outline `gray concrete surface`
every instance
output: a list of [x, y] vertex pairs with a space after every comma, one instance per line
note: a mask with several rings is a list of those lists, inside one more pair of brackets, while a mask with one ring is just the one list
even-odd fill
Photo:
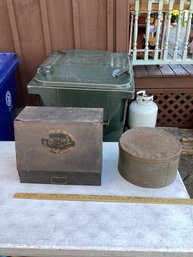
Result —
[[179, 171], [181, 176], [183, 180], [187, 190], [191, 198], [193, 198], [193, 155], [183, 154], [182, 153], [180, 160], [179, 167]]
[[180, 177], [178, 175], [175, 181], [166, 187], [155, 189], [149, 189], [140, 187], [130, 184], [119, 175], [117, 171], [118, 151], [119, 151], [117, 143], [104, 143], [103, 148], [103, 182], [100, 187], [82, 186], [46, 185], [19, 183], [15, 160], [15, 146], [14, 142], [0, 142], [0, 173], [1, 177], [0, 184], [1, 191], [0, 204], [1, 208], [0, 217], [0, 231], [2, 231], [0, 238], [0, 253], [10, 256], [18, 255], [21, 256], [71, 256], [78, 257], [82, 256], [89, 257], [94, 256], [99, 257], [103, 256], [132, 257], [193, 257], [193, 235], [192, 231], [193, 223], [193, 219], [192, 206], [157, 204], [144, 204], [112, 202], [100, 202], [46, 201], [19, 199], [14, 199], [13, 196], [16, 192], [20, 192], [66, 194], [88, 194], [119, 195], [153, 197], [187, 198], [188, 196]]

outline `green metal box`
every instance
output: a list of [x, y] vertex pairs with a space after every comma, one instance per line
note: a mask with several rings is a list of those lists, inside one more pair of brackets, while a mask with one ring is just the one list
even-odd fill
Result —
[[72, 50], [68, 51], [58, 51], [51, 55], [39, 68], [35, 76], [28, 85], [28, 93], [38, 95], [39, 99], [40, 105], [46, 106], [81, 107], [104, 108], [104, 120], [103, 137], [104, 141], [118, 141], [124, 129], [128, 100], [132, 100], [134, 96], [134, 87], [133, 70], [127, 53], [117, 53], [105, 51], [95, 51]]
[[17, 116], [14, 122], [16, 151], [17, 168], [19, 173], [20, 181], [26, 183], [68, 184], [79, 185], [101, 185], [102, 161], [102, 149], [103, 109], [93, 108], [76, 108], [54, 107], [25, 107], [23, 111]]

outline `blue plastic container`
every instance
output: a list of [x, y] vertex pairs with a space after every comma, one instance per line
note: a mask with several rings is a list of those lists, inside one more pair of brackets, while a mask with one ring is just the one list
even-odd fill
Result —
[[12, 53], [0, 52], [0, 141], [5, 141], [14, 140], [14, 136], [13, 121], [15, 117], [16, 92], [16, 88], [15, 71], [19, 63], [19, 61], [15, 53]]

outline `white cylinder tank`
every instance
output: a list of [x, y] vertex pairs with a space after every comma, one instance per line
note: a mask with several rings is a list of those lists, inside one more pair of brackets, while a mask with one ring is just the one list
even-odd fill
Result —
[[155, 127], [156, 125], [158, 109], [157, 104], [153, 102], [153, 96], [149, 96], [147, 95], [145, 90], [142, 90], [137, 92], [136, 100], [135, 100], [130, 104], [129, 109], [129, 115], [128, 124], [130, 128], [141, 127]]

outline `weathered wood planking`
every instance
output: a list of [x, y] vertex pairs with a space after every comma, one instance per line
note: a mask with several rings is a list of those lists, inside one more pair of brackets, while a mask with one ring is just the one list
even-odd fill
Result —
[[19, 69], [19, 78], [17, 87], [18, 102], [18, 106], [30, 104], [27, 94], [26, 85], [33, 77], [37, 69], [49, 54], [55, 51], [63, 49], [111, 50], [112, 51], [126, 51], [128, 50], [129, 0], [59, 0], [55, 1], [45, 0], [0, 0], [0, 32], [2, 36], [0, 42], [0, 51], [15, 51], [21, 62]]
[[192, 77], [193, 75], [193, 65], [187, 65], [189, 64], [183, 65], [172, 64], [170, 65], [165, 65], [161, 66], [157, 65], [148, 65], [134, 66], [134, 71], [135, 77], [176, 77]]

